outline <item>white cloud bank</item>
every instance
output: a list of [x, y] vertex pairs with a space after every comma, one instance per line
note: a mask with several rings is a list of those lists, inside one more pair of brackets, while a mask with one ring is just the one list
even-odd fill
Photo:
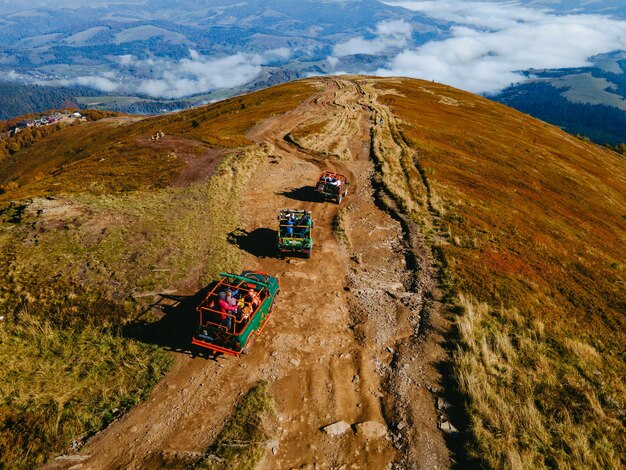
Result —
[[403, 47], [410, 41], [412, 33], [412, 26], [407, 22], [403, 20], [387, 20], [379, 22], [375, 31], [375, 38], [368, 40], [361, 36], [349, 39], [348, 41], [338, 44], [333, 47], [333, 57], [342, 57], [355, 54], [369, 54], [374, 55], [379, 54], [391, 48]]
[[208, 92], [215, 89], [235, 87], [247, 83], [259, 75], [262, 70], [262, 65], [274, 61], [284, 61], [290, 58], [292, 53], [289, 49], [283, 47], [266, 51], [260, 54], [240, 53], [220, 58], [214, 58], [201, 55], [197, 51], [191, 50], [189, 58], [184, 58], [178, 61], [158, 60], [149, 60], [138, 62], [138, 66], [150, 68], [153, 78], [141, 81], [136, 85], [136, 91], [153, 97], [168, 98], [179, 98], [195, 94]]
[[240, 53], [222, 58], [209, 58], [191, 50], [189, 58], [185, 58], [178, 61], [144, 61], [139, 65], [150, 66], [154, 78], [141, 81], [137, 86], [138, 92], [154, 97], [177, 98], [210, 91], [214, 89], [232, 87], [244, 84], [257, 76], [261, 71], [261, 64], [267, 59], [260, 55]]
[[395, 75], [416, 77], [440, 82], [477, 93], [496, 93], [511, 84], [526, 79], [520, 72], [529, 69], [579, 67], [591, 65], [588, 59], [593, 55], [618, 50], [626, 49], [626, 22], [602, 15], [558, 15], [546, 10], [541, 10], [523, 6], [516, 2], [481, 2], [458, 0], [438, 1], [398, 1], [385, 3], [421, 12], [435, 19], [456, 22], [456, 26], [451, 29], [451, 37], [440, 41], [432, 41], [416, 49], [406, 49], [391, 59], [386, 67], [377, 71], [378, 75], [388, 76]]
[[245, 84], [260, 74], [263, 65], [275, 61], [285, 61], [291, 57], [292, 51], [286, 48], [279, 48], [260, 53], [238, 53], [234, 55], [218, 58], [204, 56], [193, 50], [189, 50], [189, 57], [178, 60], [160, 59], [139, 60], [129, 54], [112, 58], [111, 60], [123, 66], [133, 66], [139, 68], [151, 79], [121, 79], [112, 72], [102, 74], [98, 76], [82, 76], [69, 79], [53, 80], [40, 84], [69, 86], [74, 85], [85, 85], [106, 92], [116, 91], [138, 93], [157, 98], [170, 98], [174, 99], [201, 93], [205, 93], [220, 88], [229, 88]]

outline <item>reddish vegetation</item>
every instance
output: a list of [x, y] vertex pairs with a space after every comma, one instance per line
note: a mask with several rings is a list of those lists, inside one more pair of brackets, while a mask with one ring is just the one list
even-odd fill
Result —
[[[461, 290], [493, 305], [515, 306], [535, 315], [560, 318], [560, 312], [546, 312], [534, 297], [546, 295], [553, 298], [570, 320], [564, 324], [559, 323], [558, 328], [578, 332], [580, 327], [593, 327], [596, 334], [603, 331], [614, 346], [622, 345], [625, 338], [612, 329], [616, 326], [624, 327], [623, 309], [626, 305], [626, 290], [619, 287], [623, 281], [623, 267], [616, 268], [626, 252], [626, 160], [615, 152], [581, 141], [546, 124], [489, 101], [443, 86], [428, 84], [416, 87], [404, 82], [385, 87], [397, 90], [405, 96], [386, 95], [384, 99], [406, 123], [403, 132], [415, 149], [432, 188], [446, 202], [444, 220], [452, 236], [460, 238], [460, 246], [448, 245], [443, 249], [459, 272], [456, 278]], [[447, 97], [459, 103], [447, 104], [441, 97]], [[606, 318], [612, 318], [616, 323], [607, 324]]]
[[[488, 306], [466, 320], [468, 334], [463, 337], [456, 367], [467, 402], [473, 436], [472, 453], [489, 466], [531, 465], [601, 467], [619, 465], [625, 446], [622, 408], [626, 395], [624, 358], [626, 297], [625, 279], [626, 227], [626, 159], [620, 154], [573, 137], [552, 126], [484, 99], [439, 84], [394, 80], [378, 87], [391, 93], [381, 97], [404, 123], [401, 133], [416, 152], [416, 161], [440, 207], [435, 207], [435, 225], [448, 241], [441, 244], [450, 295], [461, 293]], [[529, 403], [529, 414], [537, 418], [537, 438], [525, 439], [520, 410]]]

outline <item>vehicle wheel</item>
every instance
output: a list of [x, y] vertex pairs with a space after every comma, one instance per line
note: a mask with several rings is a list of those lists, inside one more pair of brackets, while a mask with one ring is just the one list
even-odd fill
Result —
[[311, 257], [311, 253], [312, 255], [311, 251], [307, 251], [309, 252], [304, 253], [304, 257], [308, 259], [312, 258]]
[[348, 188], [346, 188], [344, 192], [344, 196], [345, 198], [348, 194]]
[[343, 195], [339, 194], [341, 195], [338, 195], [337, 202], [337, 204], [341, 204], [341, 203], [343, 199]]
[[242, 354], [250, 354], [253, 342], [254, 342], [254, 333], [252, 333], [247, 345], [243, 350], [242, 348]]

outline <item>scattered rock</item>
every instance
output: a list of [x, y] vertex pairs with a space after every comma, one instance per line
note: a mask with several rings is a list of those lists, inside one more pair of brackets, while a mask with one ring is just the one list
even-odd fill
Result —
[[360, 377], [357, 373], [356, 376], [355, 374], [352, 380], [352, 382], [356, 384], [360, 383]]
[[331, 436], [339, 436], [344, 434], [352, 428], [347, 422], [343, 421], [340, 421], [333, 423], [322, 428], [322, 430]]
[[451, 435], [453, 435], [458, 434], [458, 430], [448, 421], [444, 421], [439, 424], [439, 428], [445, 433]]
[[437, 397], [436, 400], [436, 408], [439, 412], [440, 411], [447, 409], [449, 406], [448, 402], [444, 399], [441, 397]]
[[392, 354], [396, 352], [395, 351], [394, 348], [390, 347], [387, 347], [386, 350]]
[[388, 431], [386, 425], [377, 422], [371, 421], [361, 422], [355, 425], [357, 434], [362, 436], [366, 439], [375, 439], [384, 438], [388, 436]]
[[402, 422], [397, 425], [397, 429], [400, 431], [406, 427], [406, 423]]
[[273, 351], [270, 355], [271, 357], [275, 357], [278, 356], [278, 352], [277, 351]]
[[294, 358], [293, 357], [290, 361], [291, 364], [297, 367], [298, 366], [300, 365], [300, 360]]
[[81, 455], [77, 454], [75, 455], [62, 455], [55, 458], [56, 461], [78, 462], [81, 462], [86, 460], [90, 458], [92, 454], [83, 454]]
[[279, 443], [278, 439], [271, 439], [267, 441], [266, 442], [266, 448], [271, 449], [273, 451], [279, 447]]

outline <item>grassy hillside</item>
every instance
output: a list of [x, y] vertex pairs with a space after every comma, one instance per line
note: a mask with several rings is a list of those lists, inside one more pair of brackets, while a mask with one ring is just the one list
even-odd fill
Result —
[[[284, 85], [220, 102], [210, 106], [196, 108], [182, 112], [150, 118], [125, 117], [80, 124], [55, 133], [8, 158], [0, 167], [0, 186], [19, 186], [4, 196], [0, 195], [0, 201], [28, 197], [64, 193], [87, 192], [94, 194], [135, 190], [141, 188], [162, 188], [168, 186], [185, 167], [185, 162], [212, 148], [236, 148], [251, 144], [245, 137], [245, 133], [258, 122], [271, 116], [292, 109], [314, 91], [309, 85], [299, 82], [289, 85]], [[150, 140], [158, 132], [163, 132], [166, 137], [158, 141]]]
[[454, 369], [459, 388], [465, 398], [471, 436], [467, 447], [471, 456], [488, 468], [623, 468], [626, 449], [624, 414], [626, 366], [624, 360], [626, 297], [626, 160], [616, 153], [582, 141], [544, 123], [484, 99], [441, 85], [416, 81], [386, 80], [378, 84], [381, 102], [389, 105], [402, 122], [398, 135], [414, 154], [400, 166], [384, 165], [389, 180], [419, 170], [413, 183], [426, 189], [419, 195], [395, 192], [403, 207], [419, 207], [412, 214], [427, 230], [442, 263], [442, 274], [451, 308], [459, 312]]
[[[146, 395], [171, 364], [172, 356], [162, 348], [123, 337], [123, 326], [156, 298], [153, 294], [167, 290], [192, 294], [222, 270], [237, 270], [241, 263], [238, 250], [226, 241], [228, 233], [237, 228], [237, 202], [256, 166], [267, 157], [267, 151], [247, 141], [244, 133], [258, 121], [293, 108], [314, 91], [307, 85], [295, 84], [285, 89], [274, 89], [173, 115], [139, 120], [120, 117], [63, 128], [11, 156], [0, 167], [2, 183], [15, 182], [12, 189], [0, 195], [0, 270], [3, 274], [0, 295], [0, 468], [33, 468], [54, 454], [82, 441]], [[159, 130], [166, 136], [158, 141], [149, 138]], [[229, 149], [220, 163], [224, 151], [216, 152], [215, 146]]]
[[[496, 103], [441, 85], [413, 80], [363, 79], [378, 89], [378, 102], [390, 107], [397, 119], [373, 129], [374, 153], [381, 174], [374, 177], [421, 226], [440, 263], [446, 302], [455, 319], [453, 369], [468, 417], [468, 453], [485, 468], [622, 468], [626, 463], [625, 401], [626, 225], [626, 161], [623, 156], [584, 141]], [[29, 468], [101, 427], [148, 393], [172, 359], [160, 348], [123, 337], [121, 328], [154, 298], [154, 293], [169, 289], [193, 293], [222, 269], [236, 270], [240, 264], [239, 252], [225, 238], [237, 225], [237, 203], [257, 165], [268, 156], [269, 149], [253, 145], [244, 137], [247, 130], [263, 119], [293, 109], [316, 90], [314, 80], [292, 83], [180, 113], [150, 118], [115, 117], [60, 129], [10, 156], [0, 167], [0, 269], [6, 275], [0, 287], [0, 419], [0, 466]], [[323, 119], [294, 133], [297, 140], [325, 128]], [[386, 152], [389, 136], [401, 145], [401, 152]]]

